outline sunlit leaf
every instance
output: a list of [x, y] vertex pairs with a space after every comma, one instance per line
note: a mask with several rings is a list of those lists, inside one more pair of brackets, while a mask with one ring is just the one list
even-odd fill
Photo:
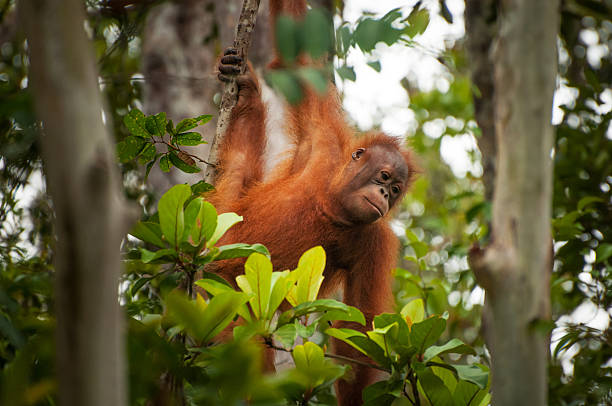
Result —
[[235, 213], [222, 213], [217, 216], [217, 224], [215, 230], [209, 239], [208, 237], [207, 246], [210, 247], [216, 244], [219, 239], [234, 225], [242, 221], [243, 217], [240, 216]]
[[181, 185], [175, 185], [162, 196], [158, 204], [158, 210], [161, 229], [166, 239], [171, 245], [176, 247], [181, 241], [184, 229], [184, 217], [183, 206], [186, 201], [191, 195], [191, 188], [187, 185], [183, 184]]

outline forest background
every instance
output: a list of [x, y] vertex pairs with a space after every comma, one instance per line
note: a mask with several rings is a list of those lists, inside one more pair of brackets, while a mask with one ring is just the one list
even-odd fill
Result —
[[[468, 253], [474, 243], [487, 244], [492, 216], [492, 184], [483, 137], [482, 105], [473, 100], [493, 98], [478, 72], [474, 43], [462, 36], [464, 5], [457, 1], [430, 1], [398, 5], [400, 16], [390, 26], [403, 32], [396, 36], [382, 29], [366, 32], [367, 21], [383, 21], [393, 4], [369, 13], [351, 8], [351, 3], [313, 2], [335, 15], [335, 81], [344, 93], [344, 105], [359, 129], [379, 128], [405, 138], [419, 157], [423, 172], [392, 223], [403, 243], [403, 255], [395, 274], [394, 290], [398, 311], [421, 298], [425, 316], [440, 315], [447, 323], [438, 343], [458, 338], [475, 350], [460, 359], [462, 364], [490, 366], [483, 315], [484, 295], [468, 263]], [[612, 257], [611, 159], [612, 120], [612, 6], [609, 1], [565, 0], [560, 4], [555, 105], [552, 115], [554, 130], [552, 217], [554, 260], [550, 285], [551, 318], [536, 326], [551, 336], [548, 381], [548, 404], [609, 404], [612, 400], [612, 328], [609, 321], [612, 298], [610, 272]], [[30, 82], [30, 60], [15, 1], [5, 0], [0, 6], [0, 177], [0, 355], [2, 404], [56, 404], [59, 389], [55, 367], [54, 332], [55, 327], [54, 262], [55, 255], [54, 206], [49, 197]], [[108, 125], [118, 145], [123, 195], [133, 209], [132, 219], [154, 215], [160, 196], [175, 184], [200, 182], [201, 174], [185, 175], [175, 157], [173, 168], [151, 165], [150, 172], [130, 154], [124, 141], [132, 135], [124, 117], [136, 107], [148, 115], [164, 112], [173, 121], [215, 113], [221, 88], [212, 70], [218, 52], [232, 41], [241, 1], [220, 2], [86, 1], [86, 31], [93, 44]], [[236, 401], [251, 396], [264, 377], [257, 369], [257, 354], [229, 346], [213, 356], [247, 365], [238, 391], [233, 369], [203, 378], [184, 362], [188, 351], [130, 324], [128, 330], [129, 404], [142, 404], [153, 399], [214, 405], [212, 386], [235, 390]], [[160, 265], [143, 263], [137, 239], [126, 238], [121, 245], [126, 265], [121, 278], [121, 304], [131, 320], [147, 321], [146, 325], [169, 327], [150, 315], [164, 313], [167, 292], [181, 283]], [[264, 68], [270, 57], [266, 2], [262, 3], [249, 56], [257, 68]], [[310, 388], [283, 392], [286, 399], [296, 395], [296, 402], [329, 402], [329, 385], [340, 372], [332, 370], [322, 384], [315, 379]], [[191, 382], [177, 401], [161, 382], [168, 374]], [[371, 400], [401, 402], [394, 388], [387, 387]], [[355, 90], [374, 87], [383, 95], [381, 104], [371, 103], [372, 95], [360, 96]], [[194, 129], [209, 140], [214, 130], [214, 120]], [[291, 88], [270, 77], [269, 82], [291, 97]], [[196, 156], [207, 157], [206, 145], [185, 150]], [[494, 28], [497, 14], [478, 16]], [[150, 348], [165, 356], [148, 360]], [[441, 41], [440, 27], [454, 34]], [[421, 66], [434, 74], [423, 81]], [[176, 309], [190, 308], [177, 298]], [[451, 379], [436, 371], [447, 387]], [[319, 393], [304, 395], [315, 387]], [[422, 402], [444, 403], [428, 398]]]

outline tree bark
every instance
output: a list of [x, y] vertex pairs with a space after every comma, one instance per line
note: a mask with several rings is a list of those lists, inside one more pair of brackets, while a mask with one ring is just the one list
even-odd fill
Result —
[[498, 148], [492, 223], [492, 244], [483, 250], [472, 250], [470, 262], [479, 283], [487, 291], [487, 305], [489, 314], [487, 340], [492, 360], [492, 403], [497, 406], [516, 405], [547, 405], [547, 362], [549, 350], [549, 335], [540, 328], [538, 322], [550, 320], [550, 304], [549, 283], [552, 261], [550, 222], [552, 199], [552, 163], [553, 129], [551, 123], [552, 98], [555, 87], [557, 61], [556, 38], [559, 22], [559, 1], [504, 0], [500, 4], [499, 33], [494, 53], [495, 105], [495, 128]]
[[66, 406], [126, 405], [126, 382], [123, 334], [123, 317], [118, 300], [118, 278], [121, 270], [119, 249], [123, 233], [124, 214], [120, 201], [120, 184], [110, 137], [102, 118], [103, 104], [98, 85], [93, 53], [84, 30], [85, 14], [81, 0], [24, 0], [19, 3], [21, 22], [26, 31], [31, 63], [30, 75], [37, 115], [42, 122], [43, 132], [41, 143], [46, 176], [56, 215], [57, 241], [55, 259], [57, 331], [57, 364], [60, 404]]

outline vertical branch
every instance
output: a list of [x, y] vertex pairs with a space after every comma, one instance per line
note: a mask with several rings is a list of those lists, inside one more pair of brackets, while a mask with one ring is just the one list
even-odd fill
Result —
[[110, 135], [103, 122], [103, 102], [98, 86], [94, 55], [84, 29], [85, 14], [82, 0], [24, 0], [19, 2], [21, 24], [25, 27], [30, 55], [30, 76], [37, 116], [43, 123], [44, 134], [40, 138], [46, 177], [56, 216], [57, 243], [55, 249], [57, 367], [60, 404], [64, 406], [122, 406], [126, 404], [126, 385], [122, 314], [118, 300], [118, 280], [121, 270], [119, 247], [124, 231], [125, 215], [121, 201], [120, 184]]
[[[219, 117], [217, 123], [216, 135], [211, 142], [211, 150], [207, 161], [209, 162], [205, 176], [205, 181], [209, 183], [214, 184], [217, 174], [218, 154], [219, 145], [221, 145], [230, 120], [232, 110], [237, 101], [238, 89], [236, 80], [232, 79], [230, 82], [226, 83], [221, 100]], [[252, 34], [255, 24], [260, 0], [244, 0], [244, 2], [236, 29], [236, 34], [233, 45], [237, 50], [240, 57], [246, 62], [247, 58], [248, 49], [250, 45]], [[247, 64], [245, 62], [242, 66], [241, 74], [243, 74]]]

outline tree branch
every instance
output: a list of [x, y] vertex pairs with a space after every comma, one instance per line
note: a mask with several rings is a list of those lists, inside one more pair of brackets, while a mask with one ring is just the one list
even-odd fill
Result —
[[[232, 110], [237, 101], [238, 89], [236, 79], [232, 78], [229, 82], [225, 84], [220, 107], [219, 117], [217, 123], [217, 128], [215, 137], [211, 141], [211, 147], [209, 156], [207, 160], [209, 163], [206, 170], [205, 179], [206, 183], [214, 184], [217, 175], [218, 153], [219, 146], [222, 142], [230, 120]], [[246, 62], [248, 51], [251, 42], [252, 34], [255, 24], [260, 0], [244, 0], [242, 9], [236, 29], [236, 34], [233, 45], [237, 50], [240, 57]], [[246, 68], [246, 63], [241, 65], [241, 74], [243, 74]]]

